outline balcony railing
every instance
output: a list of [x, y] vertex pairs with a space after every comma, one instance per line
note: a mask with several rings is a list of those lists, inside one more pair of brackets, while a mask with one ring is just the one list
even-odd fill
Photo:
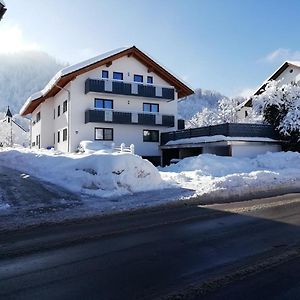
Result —
[[161, 144], [163, 145], [169, 142], [167, 141], [206, 136], [221, 135], [233, 137], [264, 137], [273, 139], [280, 140], [280, 137], [273, 127], [271, 125], [259, 124], [233, 123], [228, 123], [224, 124], [195, 128], [161, 133]]
[[110, 110], [104, 110], [90, 109], [85, 112], [85, 123], [106, 123], [125, 124], [138, 125], [155, 126], [174, 127], [175, 119], [173, 115], [167, 115], [144, 113], [140, 113], [122, 112]]
[[154, 85], [149, 85], [151, 84], [146, 85], [141, 83], [131, 82], [117, 81], [106, 79], [87, 79], [85, 83], [85, 93], [94, 92], [114, 94], [123, 95], [136, 96], [150, 98], [163, 99], [171, 101], [175, 99], [175, 92], [174, 88], [165, 87]]

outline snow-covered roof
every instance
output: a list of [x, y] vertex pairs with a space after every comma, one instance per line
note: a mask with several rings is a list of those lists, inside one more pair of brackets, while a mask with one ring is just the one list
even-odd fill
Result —
[[64, 68], [57, 72], [43, 89], [31, 95], [26, 101], [22, 107], [20, 111], [21, 116], [26, 107], [31, 103], [31, 102], [44, 96], [52, 89], [59, 80], [60, 78], [73, 72], [79, 70], [95, 63], [111, 56], [125, 50], [129, 49], [131, 47], [122, 47], [102, 54], [81, 62]]
[[216, 135], [212, 136], [205, 136], [190, 138], [175, 140], [170, 141], [165, 144], [165, 146], [178, 145], [190, 144], [207, 143], [217, 142], [230, 141], [239, 141], [260, 142], [278, 142], [280, 141], [274, 139], [263, 137], [235, 137], [220, 135]]
[[270, 77], [263, 82], [254, 94], [255, 95], [256, 95], [260, 94], [263, 89], [264, 89], [268, 82], [272, 80], [276, 80], [280, 74], [281, 74], [286, 70], [288, 66], [292, 66], [299, 67], [300, 69], [300, 61], [285, 61]]
[[123, 53], [125, 55], [129, 51], [137, 52], [141, 56], [150, 63], [154, 64], [155, 67], [161, 71], [169, 80], [173, 82], [173, 85], [178, 87], [182, 94], [181, 96], [186, 96], [193, 93], [193, 89], [187, 85], [184, 81], [170, 71], [147, 54], [134, 46], [128, 47], [122, 47], [105, 53], [84, 61], [67, 67], [57, 72], [45, 87], [44, 89], [35, 93], [28, 98], [20, 110], [20, 114], [23, 115], [30, 113], [28, 110], [29, 106], [35, 101], [47, 96], [50, 91], [57, 86], [61, 79], [66, 77], [71, 74], [79, 72], [100, 62], [115, 56]]
[[6, 6], [4, 1], [2, 0], [0, 0], [0, 4], [3, 4], [1, 5]]

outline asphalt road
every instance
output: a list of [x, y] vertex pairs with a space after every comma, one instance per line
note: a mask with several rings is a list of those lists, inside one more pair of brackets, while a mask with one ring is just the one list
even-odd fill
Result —
[[82, 223], [73, 223], [0, 234], [0, 299], [170, 299], [290, 299], [299, 294], [300, 248], [300, 198], [299, 193], [266, 199], [260, 199], [244, 202], [198, 207], [197, 205], [139, 213], [96, 219]]

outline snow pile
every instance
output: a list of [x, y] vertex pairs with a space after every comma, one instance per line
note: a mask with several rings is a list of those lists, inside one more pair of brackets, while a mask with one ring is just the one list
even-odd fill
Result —
[[200, 155], [196, 157], [185, 158], [176, 164], [161, 169], [161, 175], [164, 180], [181, 187], [190, 189], [195, 191], [194, 196], [202, 196], [207, 195], [226, 198], [233, 196], [248, 196], [252, 193], [263, 192], [267, 192], [280, 189], [300, 188], [300, 154], [292, 152], [279, 152], [277, 153], [268, 153], [263, 155], [259, 155], [255, 158], [246, 158], [224, 157], [207, 154]]
[[95, 141], [91, 141], [87, 140], [85, 141], [81, 141], [78, 148], [78, 151], [83, 153], [90, 154], [96, 152], [94, 151], [105, 153], [111, 153], [112, 151], [112, 145], [106, 145], [102, 143], [104, 142]]
[[127, 153], [105, 153], [102, 151], [97, 151], [92, 154], [63, 154], [53, 151], [41, 150], [37, 151], [26, 149], [20, 149], [16, 150], [10, 149], [3, 149], [0, 153], [0, 164], [14, 168], [77, 193], [88, 194], [101, 197], [109, 197], [135, 193], [141, 191], [146, 191], [163, 188], [164, 184], [158, 171], [149, 161], [143, 159], [139, 156]]

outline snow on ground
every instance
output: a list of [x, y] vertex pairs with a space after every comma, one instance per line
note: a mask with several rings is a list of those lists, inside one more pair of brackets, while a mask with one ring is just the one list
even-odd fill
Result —
[[[71, 154], [65, 154], [52, 150], [33, 150], [21, 148], [10, 148], [0, 149], [0, 172], [4, 175], [0, 179], [0, 229], [20, 227], [47, 222], [60, 222], [66, 220], [86, 218], [98, 215], [104, 215], [138, 209], [146, 209], [150, 207], [162, 205], [167, 206], [179, 201], [190, 202], [194, 200], [202, 204], [215, 202], [234, 201], [256, 197], [258, 193], [263, 192], [266, 196], [271, 192], [286, 191], [290, 192], [300, 191], [300, 153], [288, 152], [269, 153], [252, 158], [244, 158], [224, 157], [207, 154], [186, 158], [176, 164], [163, 168], [156, 168], [149, 162], [136, 155], [128, 153], [113, 153], [111, 149], [100, 147], [93, 143], [83, 142], [80, 149], [85, 153]], [[34, 177], [50, 183], [41, 185]], [[11, 186], [10, 182], [14, 182], [16, 186]], [[4, 169], [6, 167], [17, 170]], [[68, 194], [66, 190], [74, 192]]]
[[143, 159], [139, 156], [128, 153], [112, 153], [102, 150], [76, 154], [63, 154], [59, 152], [47, 150], [33, 150], [21, 148], [17, 149], [11, 149], [7, 148], [0, 151], [0, 163], [5, 166], [16, 169], [67, 189], [75, 193], [87, 194], [102, 197], [110, 197], [163, 188], [164, 184], [158, 171], [149, 161]]
[[161, 169], [161, 175], [163, 179], [171, 184], [196, 191], [192, 197], [206, 196], [210, 195], [210, 202], [213, 197], [226, 198], [235, 196], [246, 197], [250, 194], [254, 194], [258, 192], [266, 192], [279, 189], [300, 188], [300, 153], [290, 152], [279, 152], [277, 153], [268, 153], [263, 155], [259, 155], [255, 158], [246, 158], [224, 157], [207, 154], [200, 155], [196, 157], [185, 158], [178, 163]]

